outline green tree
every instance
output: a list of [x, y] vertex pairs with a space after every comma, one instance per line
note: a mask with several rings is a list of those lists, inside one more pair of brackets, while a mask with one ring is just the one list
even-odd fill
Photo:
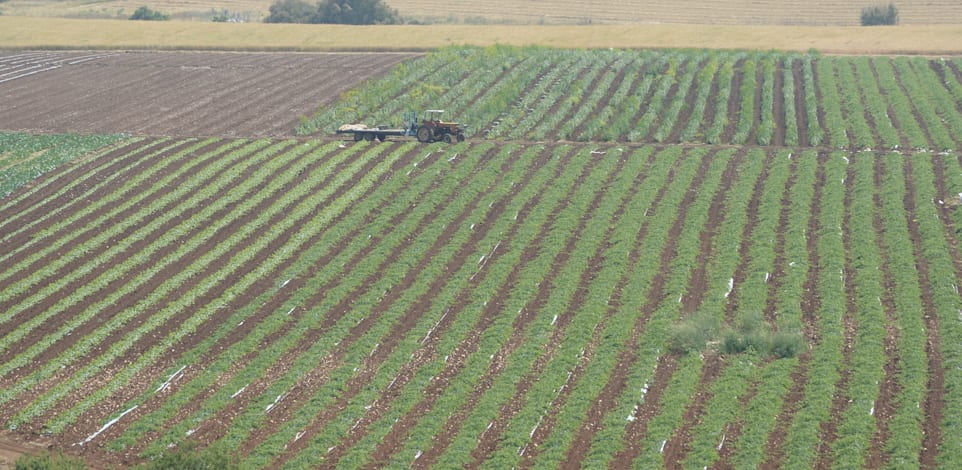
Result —
[[368, 24], [393, 24], [400, 23], [400, 17], [396, 11], [385, 4], [380, 0], [322, 0], [318, 6], [316, 23], [361, 25]]
[[312, 23], [317, 11], [317, 7], [303, 0], [278, 0], [269, 7], [270, 14], [264, 21], [268, 23]]
[[861, 26], [887, 25], [894, 25], [898, 24], [898, 9], [891, 3], [887, 6], [877, 5], [870, 7], [863, 8], [861, 12]]
[[264, 21], [270, 23], [308, 23], [361, 25], [372, 24], [394, 24], [401, 23], [401, 19], [397, 11], [389, 7], [380, 0], [322, 0], [314, 6], [303, 0], [277, 0], [270, 8], [270, 14]]

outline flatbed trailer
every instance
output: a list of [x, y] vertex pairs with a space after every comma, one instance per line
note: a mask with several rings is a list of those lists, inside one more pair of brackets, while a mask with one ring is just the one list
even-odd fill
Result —
[[354, 140], [357, 141], [365, 140], [372, 141], [376, 139], [383, 142], [388, 136], [416, 136], [416, 130], [397, 128], [385, 128], [375, 127], [371, 128], [364, 125], [356, 124], [344, 125], [335, 132], [338, 134], [353, 134]]

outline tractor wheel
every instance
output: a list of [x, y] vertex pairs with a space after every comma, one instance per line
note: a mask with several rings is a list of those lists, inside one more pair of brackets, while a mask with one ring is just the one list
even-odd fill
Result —
[[464, 142], [465, 140], [465, 136], [463, 133], [459, 132], [457, 135], [457, 141], [460, 142]]
[[360, 133], [354, 133], [353, 136], [355, 141], [361, 141], [364, 137], [364, 135]]
[[443, 140], [444, 142], [449, 144], [452, 143], [452, 138], [451, 134], [448, 133], [443, 135]]
[[417, 135], [418, 141], [424, 143], [429, 143], [433, 141], [433, 136], [430, 128], [423, 127], [418, 130]]

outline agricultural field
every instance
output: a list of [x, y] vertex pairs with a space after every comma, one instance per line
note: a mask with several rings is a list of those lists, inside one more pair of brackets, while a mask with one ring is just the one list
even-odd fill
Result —
[[603, 141], [809, 147], [868, 150], [872, 149], [943, 151], [960, 149], [962, 128], [962, 60], [915, 57], [823, 57], [811, 54], [707, 51], [589, 51], [496, 47], [492, 48], [450, 48], [396, 68], [390, 76], [349, 92], [340, 102], [303, 123], [298, 130], [300, 134], [331, 133], [339, 122], [364, 122], [371, 124], [395, 121], [402, 111], [423, 109], [444, 102], [448, 112], [466, 124], [469, 137], [503, 140], [598, 142]]
[[[555, 0], [524, 1], [492, 0], [481, 2], [466, 0], [385, 0], [387, 4], [407, 19], [424, 23], [481, 24], [665, 24], [781, 25], [858, 26], [861, 8], [888, 3], [876, 0], [812, 0], [803, 2], [787, 0], [746, 0], [719, 2], [706, 2], [699, 0], [624, 0], [620, 2]], [[88, 18], [127, 18], [145, 2], [138, 0], [6, 0], [0, 4], [0, 13], [10, 16]], [[211, 21], [212, 16], [226, 13], [237, 21], [260, 22], [267, 17], [273, 0], [167, 0], [146, 5], [170, 15], [174, 21]], [[901, 0], [896, 3], [900, 13], [900, 25], [962, 24], [962, 5], [952, 0]]]
[[119, 51], [0, 51], [0, 98], [4, 111], [0, 116], [0, 129], [65, 133], [123, 133], [164, 136], [203, 136], [276, 137], [291, 136], [300, 119], [337, 100], [339, 94], [367, 79], [385, 74], [395, 65], [418, 54], [409, 53], [309, 54], [286, 54]]
[[[962, 295], [958, 228], [962, 222], [962, 76], [959, 59], [820, 56], [816, 54], [677, 51], [586, 51], [497, 47], [446, 49], [402, 62], [299, 123], [298, 136], [158, 135], [67, 136], [0, 134], [26, 150], [0, 153], [0, 162], [52, 150], [79, 138], [73, 159], [0, 195], [0, 440], [39, 441], [90, 460], [126, 466], [190, 442], [227, 448], [250, 468], [370, 467], [499, 468], [799, 468], [962, 467]], [[470, 131], [467, 143], [426, 145], [405, 139], [366, 143], [329, 137], [331, 129], [344, 122], [380, 123], [440, 103]]]

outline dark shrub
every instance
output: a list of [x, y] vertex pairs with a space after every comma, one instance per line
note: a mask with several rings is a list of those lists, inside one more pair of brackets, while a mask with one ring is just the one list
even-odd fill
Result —
[[891, 3], [887, 6], [877, 5], [870, 7], [863, 8], [861, 12], [861, 26], [887, 25], [894, 25], [898, 24], [898, 12], [894, 4]]
[[140, 6], [129, 19], [132, 20], [159, 21], [169, 20], [169, 15], [164, 14], [158, 11], [152, 10], [146, 6]]

